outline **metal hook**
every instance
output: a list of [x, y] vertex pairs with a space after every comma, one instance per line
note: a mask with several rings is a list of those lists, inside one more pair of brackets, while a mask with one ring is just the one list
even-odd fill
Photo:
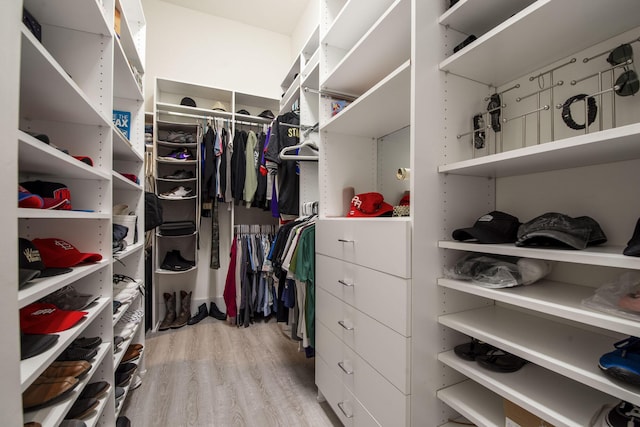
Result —
[[[500, 92], [497, 92], [498, 95], [501, 95], [507, 92], [517, 88], [520, 88], [520, 84], [519, 83], [517, 84], [504, 90]], [[487, 101], [491, 99], [491, 97], [486, 97], [485, 96], [484, 101]]]
[[[606, 54], [610, 52], [612, 50], [607, 50], [607, 51], [597, 54], [591, 57], [585, 58], [583, 59], [583, 63], [586, 63], [590, 61]], [[629, 44], [634, 43], [640, 41], [640, 37], [637, 38], [625, 44]]]
[[532, 96], [551, 89], [554, 87], [563, 85], [565, 83], [561, 80], [552, 86], [548, 88], [541, 89], [539, 90], [523, 96], [521, 97], [516, 98], [516, 102], [520, 102], [522, 100]]
[[557, 70], [566, 66], [572, 63], [576, 63], [576, 58], [572, 58], [567, 62], [562, 64], [543, 72], [539, 73], [538, 75], [529, 77], [529, 81], [533, 81], [538, 78], [543, 76], [544, 75]]

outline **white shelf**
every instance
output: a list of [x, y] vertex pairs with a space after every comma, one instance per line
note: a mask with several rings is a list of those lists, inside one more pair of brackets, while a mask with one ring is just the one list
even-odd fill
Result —
[[75, 338], [79, 337], [88, 325], [92, 323], [95, 318], [97, 318], [107, 305], [111, 306], [112, 299], [108, 297], [101, 297], [89, 308], [81, 311], [89, 312], [84, 318], [71, 328], [64, 331], [58, 332], [59, 338], [56, 344], [51, 348], [43, 353], [20, 362], [21, 389], [23, 393], [27, 388], [68, 346]]
[[115, 262], [119, 260], [122, 260], [131, 255], [137, 252], [143, 248], [144, 246], [144, 241], [143, 239], [139, 239], [140, 241], [131, 245], [128, 245], [123, 251], [115, 253], [113, 256], [113, 261]]
[[140, 86], [138, 86], [135, 76], [129, 64], [120, 39], [119, 40], [116, 36], [114, 46], [114, 97], [123, 98], [134, 100], [139, 102], [143, 101], [144, 97]]
[[112, 121], [98, 111], [90, 100], [57, 62], [35, 38], [26, 27], [22, 24], [22, 47], [20, 97], [20, 113], [22, 118], [39, 119], [47, 118], [47, 120], [109, 127]]
[[368, 90], [384, 77], [410, 58], [410, 29], [411, 25], [410, 8], [411, 2], [407, 0], [396, 0], [393, 4], [347, 54], [320, 85], [323, 89], [350, 95], [360, 95]]
[[143, 154], [137, 151], [121, 131], [112, 124], [111, 127], [113, 131], [113, 159], [116, 160], [131, 161], [140, 163], [143, 162]]
[[243, 122], [259, 123], [265, 124], [269, 124], [274, 120], [258, 116], [234, 113], [234, 119]]
[[[106, 356], [111, 350], [111, 344], [107, 342], [103, 342], [98, 348], [97, 354], [91, 362], [92, 367], [88, 373], [80, 380], [78, 385], [74, 389], [64, 400], [58, 403], [38, 410], [27, 412], [24, 415], [25, 422], [30, 421], [36, 421], [40, 423], [44, 426], [52, 426], [57, 425], [62, 421], [69, 410], [73, 405], [87, 384], [92, 383], [92, 378], [99, 368]], [[97, 409], [100, 413], [104, 408], [108, 400], [106, 397], [101, 399], [101, 403]]]
[[376, 21], [392, 4], [394, 0], [348, 0], [336, 17], [327, 32], [322, 43], [337, 47], [344, 50], [350, 50], [355, 44], [369, 29]]
[[292, 106], [299, 98], [300, 81], [301, 77], [299, 74], [294, 80], [290, 86], [285, 93], [280, 103], [280, 112], [290, 111]]
[[480, 36], [521, 10], [532, 4], [535, 0], [487, 0], [480, 2], [473, 0], [460, 0], [440, 17], [438, 22], [444, 26], [448, 26], [456, 30], [465, 34], [473, 34], [479, 37]]
[[104, 259], [96, 263], [88, 264], [74, 267], [70, 273], [46, 278], [36, 279], [30, 282], [18, 291], [18, 307], [21, 308], [40, 299], [49, 294], [61, 288], [102, 269], [108, 265], [109, 261]]
[[[108, 36], [112, 33], [105, 17], [105, 12], [102, 6], [95, 0], [89, 0], [78, 2], [75, 0], [58, 0], [54, 3], [47, 0], [24, 0], [24, 7], [38, 20], [41, 25], [48, 25], [55, 26]], [[73, 13], [69, 13], [72, 9]]]
[[600, 409], [603, 404], [617, 403], [618, 400], [576, 382], [560, 376], [533, 364], [528, 364], [518, 371], [511, 373], [499, 373], [490, 371], [481, 367], [475, 362], [466, 361], [457, 357], [453, 351], [438, 354], [438, 360], [467, 376], [492, 391], [506, 398], [532, 413], [557, 426], [578, 427], [584, 427], [589, 425], [591, 417]]
[[312, 89], [319, 90], [319, 62], [320, 52], [318, 49], [312, 57], [302, 73], [303, 78], [302, 79], [301, 84], [301, 88], [308, 87]]
[[130, 22], [125, 9], [124, 10], [121, 4], [121, 0], [116, 0], [116, 8], [120, 10], [121, 14], [121, 30], [120, 39], [125, 54], [129, 62], [136, 67], [142, 75], [144, 72], [144, 66], [142, 59], [135, 42], [133, 32], [131, 28]]
[[189, 234], [181, 235], [164, 235], [159, 233], [161, 232], [156, 232], [156, 236], [160, 238], [182, 238], [186, 237], [195, 236], [198, 234], [198, 230], [194, 232]]
[[309, 60], [318, 50], [320, 42], [319, 37], [319, 25], [316, 25], [315, 29], [309, 36], [303, 46], [301, 50], [301, 56], [304, 61], [306, 66], [308, 64]]
[[163, 182], [182, 183], [197, 181], [197, 178], [177, 179], [160, 178], [156, 178], [156, 181]]
[[70, 156], [22, 131], [18, 131], [19, 142], [18, 153], [18, 157], [19, 169], [21, 173], [28, 173], [50, 175], [54, 175], [61, 178], [68, 178], [88, 180], [109, 180], [109, 173], [96, 167], [93, 167]]
[[625, 268], [637, 270], [640, 269], [640, 258], [627, 256], [622, 254], [624, 248], [616, 246], [594, 246], [581, 250], [536, 248], [534, 247], [518, 247], [513, 244], [486, 244], [468, 243], [456, 241], [439, 241], [438, 247], [446, 249], [451, 249], [514, 256], [582, 264], [586, 264], [610, 267]]
[[[139, 291], [136, 296], [130, 302], [126, 304], [122, 304], [119, 308], [116, 313], [113, 317], [113, 324], [114, 326], [121, 320], [125, 313], [133, 304], [136, 300], [142, 296], [142, 295]], [[138, 280], [137, 283], [140, 287], [143, 284], [141, 280]], [[118, 295], [114, 295], [114, 301], [116, 296]], [[131, 339], [133, 337], [134, 333], [132, 335]]]
[[172, 147], [177, 148], [182, 147], [193, 148], [198, 147], [199, 143], [178, 143], [159, 140], [157, 140], [157, 144], [160, 146]]
[[84, 423], [85, 423], [86, 427], [93, 427], [97, 425], [104, 410], [109, 402], [111, 402], [111, 396], [113, 393], [114, 388], [110, 386], [109, 392], [104, 396], [98, 399], [99, 403], [97, 407], [93, 410], [90, 416], [83, 419]]
[[37, 218], [52, 219], [111, 219], [111, 213], [104, 213], [88, 212], [68, 210], [50, 210], [42, 209], [22, 208], [18, 208], [18, 218], [24, 218], [37, 219]]
[[[230, 112], [221, 111], [196, 107], [192, 107], [176, 104], [161, 102], [156, 102], [156, 110], [170, 111], [168, 113], [160, 112], [157, 114], [170, 116], [173, 113], [179, 113], [175, 116], [179, 117], [180, 114], [186, 114], [198, 116], [204, 119], [210, 117], [218, 117], [228, 119], [232, 118], [233, 114]], [[194, 123], [183, 123], [169, 122], [162, 120], [157, 120], [157, 124], [167, 124], [189, 126], [198, 126]]]
[[[407, 61], [399, 67], [355, 101], [329, 120], [319, 129], [323, 132], [329, 132], [377, 138], [389, 134], [410, 124], [410, 92], [411, 84], [410, 61]], [[393, 108], [380, 108], [381, 105], [393, 105]]]
[[118, 366], [121, 362], [128, 348], [134, 340], [134, 339], [141, 324], [145, 322], [143, 320], [136, 324], [133, 332], [129, 338], [123, 342], [117, 351], [113, 353], [114, 365], [114, 371]]
[[166, 160], [162, 158], [158, 157], [157, 156], [156, 161], [159, 163], [176, 165], [177, 166], [182, 164], [187, 165], [192, 165], [197, 164], [198, 160]]
[[197, 195], [190, 196], [184, 197], [174, 198], [158, 195], [158, 198], [162, 200], [174, 201], [178, 201], [191, 200], [195, 199], [199, 196]]
[[479, 384], [469, 380], [467, 380], [437, 391], [437, 397], [470, 421], [480, 426], [491, 427], [504, 427], [505, 420], [502, 397], [488, 390]]
[[[441, 62], [439, 68], [445, 71], [497, 87], [542, 67], [638, 26], [637, 16], [640, 11], [640, 6], [636, 0], [619, 0], [614, 7], [603, 7], [600, 2], [586, 2], [582, 0], [538, 0], [530, 6], [508, 19], [480, 37], [468, 46]], [[559, 22], [558, 17], [570, 15], [571, 21]]]
[[532, 285], [503, 289], [491, 289], [476, 285], [470, 282], [440, 278], [437, 282], [440, 286], [525, 308], [621, 333], [632, 335], [638, 335], [639, 322], [630, 319], [592, 310], [581, 305], [581, 301], [593, 295], [596, 289], [589, 287], [566, 283], [543, 280]]
[[286, 90], [292, 86], [295, 79], [299, 75], [300, 71], [300, 55], [297, 55], [293, 61], [287, 73], [280, 86], [282, 90]]
[[440, 166], [437, 171], [450, 174], [490, 177], [500, 177], [520, 175], [615, 162], [640, 158], [640, 145], [637, 140], [640, 136], [640, 122], [624, 126], [537, 145]]
[[161, 268], [158, 268], [154, 271], [159, 274], [169, 275], [182, 274], [190, 272], [197, 270], [197, 265], [187, 270], [179, 271], [166, 270]]
[[622, 335], [606, 335], [514, 310], [507, 309], [499, 306], [488, 307], [439, 316], [439, 323], [475, 338], [489, 343], [501, 349], [526, 359], [531, 362], [607, 394], [638, 405], [640, 404], [640, 395], [636, 388], [611, 379], [598, 368], [598, 360], [604, 354], [614, 350], [613, 345]]
[[123, 190], [144, 191], [142, 185], [136, 183], [125, 177], [119, 173], [115, 171], [112, 172], [113, 180], [113, 189]]

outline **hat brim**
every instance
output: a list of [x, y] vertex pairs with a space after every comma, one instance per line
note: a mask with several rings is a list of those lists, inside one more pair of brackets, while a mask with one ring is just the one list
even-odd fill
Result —
[[18, 192], [18, 196], [19, 206], [21, 208], [34, 208], [38, 209], [43, 208], [44, 204], [44, 200], [39, 196], [35, 194]]
[[36, 356], [46, 351], [55, 345], [60, 335], [52, 334], [21, 334], [21, 360]]
[[361, 211], [356, 208], [350, 209], [348, 215], [350, 217], [378, 217], [393, 211], [393, 206], [383, 201], [380, 206], [380, 207], [376, 212], [372, 213], [366, 213]]
[[520, 237], [516, 242], [516, 246], [567, 246], [571, 248], [579, 250], [587, 248], [588, 240], [571, 234], [557, 230], [538, 230], [526, 234]]
[[490, 229], [474, 227], [467, 228], [454, 230], [452, 234], [453, 239], [460, 241], [474, 241], [478, 243], [489, 244], [514, 243], [515, 239], [510, 236], [505, 236]]
[[40, 270], [27, 269], [23, 268], [19, 268], [19, 288], [21, 288], [25, 285], [30, 281], [40, 276], [41, 274]]
[[69, 200], [65, 198], [66, 199], [59, 199], [44, 197], [43, 199], [44, 203], [42, 209], [57, 209], [62, 208], [67, 209], [66, 206], [69, 205]]
[[51, 277], [55, 276], [69, 273], [73, 271], [71, 268], [45, 268], [44, 270], [40, 271], [39, 279], [40, 278]]
[[79, 264], [84, 263], [96, 262], [102, 260], [102, 255], [95, 253], [77, 253], [72, 255], [66, 256], [64, 262], [69, 267], [73, 267]]

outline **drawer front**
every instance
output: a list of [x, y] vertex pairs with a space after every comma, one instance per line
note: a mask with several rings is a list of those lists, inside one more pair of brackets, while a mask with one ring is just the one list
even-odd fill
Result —
[[315, 360], [316, 384], [319, 390], [324, 396], [344, 426], [349, 427], [381, 427], [355, 397], [342, 383], [337, 375], [333, 372], [325, 361], [320, 357], [316, 356]]
[[347, 388], [362, 404], [373, 417], [383, 426], [406, 426], [408, 422], [410, 399], [381, 375], [322, 324], [318, 324], [316, 332], [316, 341], [319, 354]]
[[[321, 322], [342, 341], [380, 373], [404, 394], [410, 394], [409, 369], [410, 339], [399, 334], [393, 330], [338, 299], [321, 288], [316, 289], [316, 325]], [[322, 352], [322, 348], [317, 345], [317, 351]]]
[[411, 280], [384, 273], [323, 255], [316, 255], [316, 284], [338, 298], [393, 329], [404, 336], [410, 336], [410, 320]]
[[411, 251], [410, 222], [405, 220], [394, 221], [390, 220], [381, 221], [377, 220], [331, 219], [333, 220], [319, 220], [316, 225], [316, 252], [325, 255], [405, 278], [411, 278]]

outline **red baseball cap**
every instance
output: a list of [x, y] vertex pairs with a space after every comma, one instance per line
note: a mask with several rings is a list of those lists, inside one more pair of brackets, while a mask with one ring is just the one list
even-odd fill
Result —
[[42, 198], [43, 202], [42, 206], [18, 206], [21, 207], [36, 207], [46, 209], [71, 210], [71, 197], [70, 190], [63, 184], [52, 182], [36, 180], [37, 181], [29, 181], [20, 183], [19, 193], [26, 189], [26, 192], [40, 196]]
[[88, 312], [80, 311], [67, 311], [58, 309], [55, 305], [44, 303], [33, 303], [20, 309], [20, 327], [22, 332], [28, 334], [43, 334], [54, 333], [66, 330], [77, 324]]
[[102, 260], [102, 255], [95, 253], [82, 253], [71, 244], [64, 240], [56, 238], [45, 238], [43, 239], [33, 239], [32, 242], [37, 248], [45, 265], [48, 268], [66, 268], [75, 266], [83, 262], [96, 262]]
[[377, 217], [393, 211], [393, 206], [385, 202], [382, 194], [375, 192], [371, 192], [369, 193], [364, 193], [356, 195], [352, 198], [350, 208], [347, 217]]

